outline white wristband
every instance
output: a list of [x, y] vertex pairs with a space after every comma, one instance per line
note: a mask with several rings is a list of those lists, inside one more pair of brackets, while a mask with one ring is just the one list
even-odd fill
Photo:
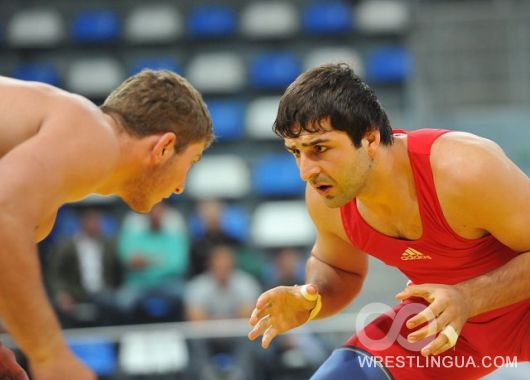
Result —
[[312, 309], [307, 321], [309, 321], [313, 319], [317, 316], [320, 311], [322, 307], [321, 297], [320, 294], [313, 294], [309, 293], [307, 289], [309, 285], [307, 284], [300, 287], [301, 296], [302, 295], [306, 300], [311, 301], [316, 301], [316, 306]]

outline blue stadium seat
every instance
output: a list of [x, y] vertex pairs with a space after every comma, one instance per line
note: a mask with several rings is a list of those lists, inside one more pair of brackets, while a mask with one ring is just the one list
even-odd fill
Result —
[[190, 34], [196, 37], [213, 37], [228, 36], [234, 34], [237, 29], [237, 19], [235, 11], [229, 7], [213, 5], [211, 6], [203, 6], [194, 8], [191, 12], [187, 23]]
[[105, 97], [121, 83], [125, 79], [126, 73], [120, 61], [110, 57], [94, 57], [83, 59], [79, 59], [71, 63], [67, 69], [65, 77], [65, 83], [67, 88], [71, 91], [89, 97]]
[[20, 6], [20, 10], [10, 17], [6, 30], [6, 38], [8, 43], [13, 46], [22, 47], [50, 47], [60, 42], [65, 36], [64, 22], [61, 14], [57, 10], [41, 8], [29, 8]]
[[407, 3], [399, 0], [372, 0], [370, 1], [364, 1], [360, 3], [357, 9], [357, 13], [356, 26], [360, 32], [377, 34], [380, 33], [401, 33], [407, 30], [411, 21], [411, 10]]
[[287, 86], [301, 73], [302, 67], [301, 60], [293, 54], [289, 53], [266, 53], [257, 57], [252, 63], [249, 69], [249, 80], [252, 85], [258, 88], [269, 89], [282, 89]]
[[114, 41], [119, 37], [121, 30], [121, 22], [117, 15], [114, 11], [107, 9], [93, 9], [89, 10], [81, 11], [77, 13], [72, 22], [71, 31], [74, 41], [83, 43], [108, 42]]
[[250, 223], [249, 216], [244, 209], [235, 205], [228, 205], [225, 210], [221, 219], [221, 222], [228, 233], [241, 241], [247, 241], [249, 237], [249, 227]]
[[340, 1], [322, 2], [324, 1], [311, 4], [303, 9], [302, 20], [304, 30], [311, 33], [322, 34], [332, 34], [348, 32], [352, 30], [353, 22], [353, 12], [350, 6]]
[[246, 83], [246, 67], [240, 54], [227, 51], [222, 52], [210, 52], [197, 54], [188, 62], [186, 70], [186, 77], [197, 89], [203, 93], [223, 93], [223, 94], [241, 91]]
[[98, 375], [103, 376], [108, 376], [113, 375], [117, 368], [117, 354], [115, 345], [111, 342], [104, 339], [94, 338], [84, 338], [69, 342], [69, 345], [74, 354]]
[[277, 137], [273, 131], [272, 126], [275, 120], [280, 99], [280, 96], [268, 96], [264, 97], [259, 97], [249, 102], [246, 114], [246, 134], [251, 138], [263, 140], [277, 139]]
[[303, 201], [296, 200], [294, 201], [270, 201], [261, 203], [257, 206], [252, 215], [251, 226], [251, 240], [256, 246], [264, 248], [276, 248], [288, 246], [308, 246], [314, 242], [315, 230]]
[[341, 63], [343, 62], [349, 64], [354, 70], [356, 74], [362, 77], [364, 74], [364, 69], [361, 55], [355, 50], [349, 46], [324, 46], [326, 47], [321, 47], [310, 50], [306, 55], [304, 59], [304, 69], [306, 70], [327, 63]]
[[46, 83], [55, 86], [60, 86], [61, 82], [60, 75], [57, 69], [54, 65], [50, 63], [41, 62], [39, 63], [34, 63], [24, 64], [14, 68], [12, 75], [15, 78], [28, 81], [36, 81]]
[[177, 60], [171, 57], [143, 57], [145, 58], [140, 58], [132, 62], [129, 71], [129, 75], [134, 75], [138, 73], [144, 69], [161, 70], [168, 70], [179, 73], [182, 73], [183, 71]]
[[190, 173], [187, 183], [187, 194], [196, 199], [209, 199], [213, 198], [220, 199], [237, 199], [243, 197], [248, 193], [250, 186], [250, 175], [247, 162], [241, 156], [234, 154], [208, 154], [198, 163]]
[[241, 34], [254, 38], [283, 38], [295, 34], [299, 29], [299, 18], [297, 6], [287, 1], [281, 1], [262, 1], [250, 2], [243, 10], [241, 14]]
[[297, 196], [303, 194], [305, 189], [305, 183], [300, 179], [299, 172], [294, 159], [289, 153], [281, 153], [279, 154], [267, 154], [259, 158], [254, 166], [253, 175], [253, 188], [256, 193], [263, 196]]
[[162, 327], [160, 329], [149, 331], [138, 331], [132, 330], [125, 332], [119, 342], [120, 346], [119, 361], [121, 371], [125, 376], [121, 378], [130, 378], [132, 374], [136, 380], [138, 374], [143, 379], [160, 379], [175, 378], [175, 373], [185, 370], [189, 362], [189, 355], [185, 340], [179, 332], [174, 329], [169, 329]]
[[213, 100], [207, 102], [208, 108], [213, 121], [213, 125], [215, 136], [221, 140], [232, 140], [240, 138], [243, 136], [245, 127], [245, 105], [243, 101], [235, 100]]
[[182, 34], [184, 28], [182, 17], [178, 9], [174, 5], [168, 4], [167, 5], [161, 4], [157, 5], [150, 3], [133, 8], [126, 17], [124, 31], [124, 37], [129, 41], [135, 43], [169, 42], [174, 40]]
[[367, 81], [373, 84], [389, 84], [400, 83], [407, 80], [413, 68], [412, 58], [408, 50], [402, 47], [385, 47], [374, 49], [368, 56], [366, 66], [366, 77]]
[[168, 314], [170, 309], [169, 300], [165, 298], [158, 296], [159, 297], [153, 296], [146, 298], [142, 300], [142, 307], [146, 310], [148, 314], [154, 317], [158, 317], [158, 318], [166, 316]]

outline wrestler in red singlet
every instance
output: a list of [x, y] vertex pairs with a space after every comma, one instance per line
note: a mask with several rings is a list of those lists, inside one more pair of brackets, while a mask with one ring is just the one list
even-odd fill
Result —
[[[411, 132], [394, 131], [407, 134], [409, 159], [412, 169], [423, 230], [421, 238], [417, 240], [406, 240], [389, 237], [377, 231], [365, 222], [358, 212], [355, 199], [341, 208], [341, 214], [344, 227], [353, 245], [403, 272], [414, 284], [435, 283], [452, 285], [483, 274], [503, 265], [518, 254], [490, 235], [474, 240], [462, 238], [453, 231], [445, 219], [437, 197], [430, 162], [430, 151], [433, 143], [439, 136], [450, 131], [425, 129]], [[448, 366], [432, 367], [425, 371], [425, 365], [387, 368], [396, 379], [438, 379], [465, 380], [478, 378], [494, 370], [495, 366], [487, 367], [481, 365], [483, 356], [516, 356], [519, 361], [530, 361], [530, 301], [527, 300], [471, 318], [465, 325], [454, 349], [446, 351], [442, 356], [460, 356], [461, 360], [455, 359], [452, 363], [473, 362], [478, 366]], [[347, 341], [346, 345], [360, 348], [377, 356], [418, 356], [419, 363], [427, 364], [419, 351], [408, 350], [396, 341], [391, 347], [380, 351], [374, 346], [366, 345], [359, 336], [364, 334], [374, 340], [382, 339], [398, 320], [384, 314], [365, 327], [363, 334], [356, 334]], [[412, 302], [423, 302], [416, 299], [409, 299], [393, 308], [396, 313], [406, 304]], [[405, 339], [411, 331], [402, 323], [400, 335]]]

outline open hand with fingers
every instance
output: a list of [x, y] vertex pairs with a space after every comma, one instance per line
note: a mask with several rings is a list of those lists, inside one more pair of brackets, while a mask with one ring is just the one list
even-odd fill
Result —
[[311, 312], [317, 305], [317, 301], [308, 299], [316, 298], [318, 291], [315, 285], [306, 285], [306, 289], [307, 295], [302, 295], [302, 286], [281, 286], [268, 290], [259, 297], [251, 316], [249, 322], [254, 327], [248, 335], [249, 340], [254, 340], [263, 334], [262, 347], [266, 349], [274, 338], [278, 335], [301, 325], [308, 321]]
[[421, 351], [424, 356], [440, 354], [455, 346], [459, 335], [464, 325], [470, 316], [469, 304], [464, 295], [457, 287], [448, 285], [438, 284], [424, 284], [420, 285], [412, 285], [396, 295], [397, 299], [402, 300], [412, 297], [421, 297], [431, 304], [422, 311], [407, 321], [407, 328], [412, 329], [426, 323], [423, 327], [408, 335], [407, 339], [411, 342], [416, 342], [432, 335], [437, 334], [436, 338], [426, 346]]

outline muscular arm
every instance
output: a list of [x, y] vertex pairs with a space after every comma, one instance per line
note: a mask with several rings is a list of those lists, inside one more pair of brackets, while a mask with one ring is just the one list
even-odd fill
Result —
[[[312, 294], [319, 291], [322, 302], [322, 308], [315, 317], [322, 318], [335, 314], [349, 304], [360, 290], [367, 271], [367, 260], [366, 255], [351, 245], [345, 233], [343, 228], [339, 209], [331, 209], [326, 206], [315, 191], [308, 186], [306, 193], [306, 201], [309, 212], [317, 228], [317, 238], [306, 267], [306, 282], [313, 285], [307, 287]], [[303, 296], [299, 287], [280, 286], [264, 292], [258, 299], [249, 321], [253, 328], [248, 336], [252, 341], [262, 334], [262, 348], [268, 348], [270, 343], [277, 335], [297, 327], [307, 322], [312, 310], [316, 307], [316, 301], [309, 300]]]
[[485, 147], [472, 147], [478, 157], [477, 162], [470, 170], [474, 172], [476, 180], [464, 182], [461, 187], [463, 192], [462, 202], [465, 202], [470, 224], [493, 235], [500, 241], [520, 254], [501, 267], [485, 274], [458, 284], [457, 288], [463, 292], [470, 303], [470, 314], [473, 316], [530, 298], [530, 179], [515, 165], [511, 162], [497, 146], [492, 143], [487, 143]]
[[4, 268], [0, 277], [0, 313], [9, 331], [22, 349], [34, 363], [48, 360], [51, 356], [66, 348], [59, 332], [60, 328], [56, 319], [49, 305], [42, 285], [39, 262], [35, 246], [33, 230], [29, 229], [23, 219], [4, 211], [0, 215], [0, 240], [2, 244], [0, 250], [0, 268]]
[[[490, 272], [452, 286], [436, 284], [425, 284], [408, 287], [397, 296], [401, 299], [414, 296], [424, 297], [431, 305], [406, 323], [409, 328], [414, 328], [425, 322], [430, 321], [428, 325], [409, 335], [415, 341], [441, 331], [450, 325], [458, 334], [469, 318], [496, 309], [525, 300], [530, 298], [530, 235], [528, 230], [530, 225], [530, 179], [506, 157], [500, 148], [492, 142], [474, 137], [463, 137], [449, 138], [434, 150], [430, 160], [445, 151], [445, 158], [442, 165], [433, 165], [433, 173], [442, 181], [436, 181], [442, 186], [437, 186], [444, 210], [452, 227], [464, 237], [473, 238], [491, 234], [504, 244], [520, 254], [502, 266]], [[451, 348], [453, 344], [446, 334], [442, 333], [422, 350], [424, 355], [438, 354]]]
[[469, 300], [470, 312], [471, 317], [499, 308], [525, 300], [530, 298], [530, 252], [525, 252], [516, 257], [503, 266], [486, 274], [480, 276], [466, 281], [456, 285], [464, 294], [466, 299]]
[[317, 229], [317, 238], [310, 257], [306, 266], [306, 283], [311, 283], [316, 285], [322, 298], [322, 308], [316, 318], [325, 318], [338, 312], [349, 304], [357, 295], [360, 291], [367, 272], [367, 258], [365, 254], [351, 245], [343, 228], [339, 209], [330, 209], [322, 201], [319, 196], [309, 185], [306, 194], [306, 200], [309, 212]]
[[104, 133], [93, 127], [94, 121], [89, 112], [83, 107], [66, 101], [57, 103], [57, 109], [45, 118], [39, 132], [9, 151], [0, 161], [0, 242], [0, 267], [2, 272], [0, 276], [0, 316], [17, 343], [28, 356], [34, 367], [68, 351], [60, 332], [60, 328], [46, 297], [41, 280], [39, 262], [35, 244], [37, 227], [63, 203], [90, 191], [106, 173], [106, 169], [97, 164], [105, 157], [110, 158], [107, 151], [109, 144], [105, 143]]

